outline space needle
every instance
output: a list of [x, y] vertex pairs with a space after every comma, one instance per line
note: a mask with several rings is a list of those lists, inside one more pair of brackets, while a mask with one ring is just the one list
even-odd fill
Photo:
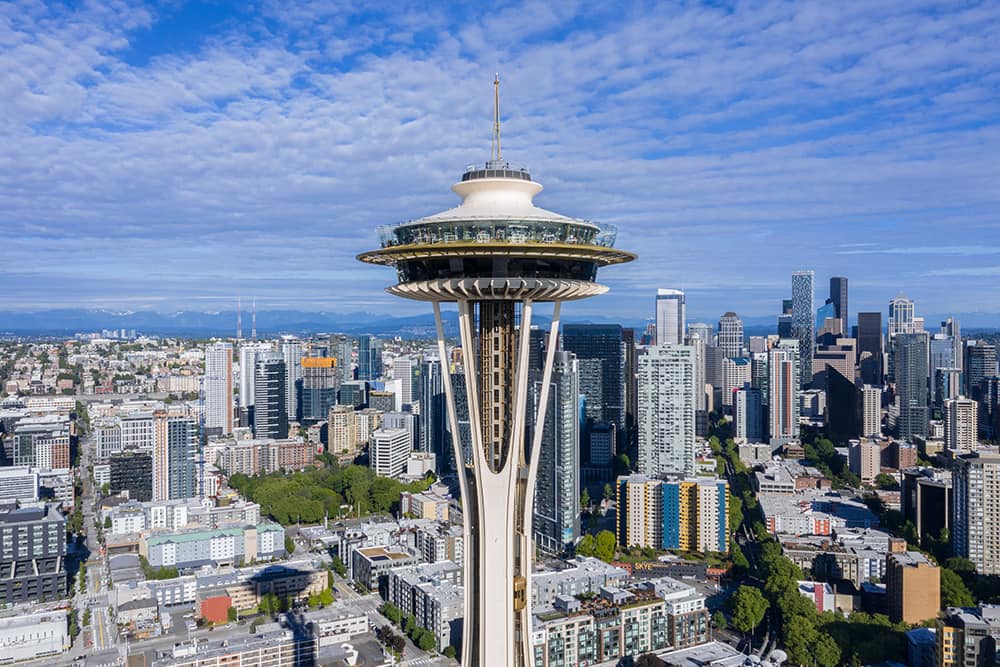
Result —
[[[533, 199], [542, 189], [525, 168], [513, 168], [503, 157], [500, 141], [499, 76], [494, 80], [494, 118], [491, 157], [484, 165], [468, 168], [452, 189], [462, 200], [459, 206], [424, 218], [379, 229], [380, 248], [357, 256], [363, 262], [395, 267], [399, 282], [385, 291], [409, 299], [432, 302], [453, 449], [463, 503], [465, 607], [461, 663], [465, 667], [525, 667], [534, 663], [531, 632], [530, 581], [534, 552], [532, 541], [533, 503], [543, 428], [535, 429], [531, 443], [526, 442], [528, 391], [530, 327], [535, 303], [553, 302], [550, 334], [544, 362], [536, 423], [544, 423], [558, 334], [561, 303], [603, 294], [608, 288], [595, 282], [599, 267], [632, 261], [637, 255], [614, 248], [616, 228], [558, 214], [534, 206]], [[471, 461], [463, 454], [441, 314], [440, 302], [456, 302], [469, 413]]]

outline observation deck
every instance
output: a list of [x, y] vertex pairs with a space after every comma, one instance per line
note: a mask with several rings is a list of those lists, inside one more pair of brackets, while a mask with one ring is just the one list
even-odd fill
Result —
[[452, 189], [463, 201], [458, 207], [427, 217], [378, 228], [380, 248], [357, 256], [363, 262], [396, 267], [399, 285], [387, 289], [390, 293], [419, 300], [452, 300], [460, 298], [499, 299], [521, 299], [529, 295], [536, 300], [575, 299], [601, 293], [607, 289], [595, 283], [598, 267], [632, 261], [635, 254], [614, 248], [618, 230], [613, 226], [565, 216], [534, 206], [532, 199], [543, 189], [524, 168], [513, 168], [504, 161], [493, 160], [482, 166], [469, 167]]

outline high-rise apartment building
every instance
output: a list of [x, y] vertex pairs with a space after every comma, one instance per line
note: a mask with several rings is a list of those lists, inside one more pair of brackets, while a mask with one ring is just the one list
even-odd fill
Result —
[[383, 373], [382, 342], [372, 335], [364, 334], [357, 338], [358, 350], [358, 365], [357, 380], [372, 381], [381, 378]]
[[835, 308], [835, 315], [841, 322], [841, 332], [845, 335], [850, 332], [849, 317], [848, 292], [848, 278], [841, 276], [835, 276], [830, 278], [830, 299]]
[[285, 409], [288, 420], [296, 419], [298, 414], [298, 392], [303, 369], [301, 361], [305, 354], [305, 345], [303, 341], [296, 339], [283, 339], [281, 345], [281, 352], [285, 367]]
[[419, 360], [415, 357], [400, 355], [393, 359], [392, 378], [399, 382], [400, 396], [400, 401], [403, 406], [411, 405], [415, 403], [414, 396], [419, 393], [419, 386], [416, 387], [416, 392], [415, 394], [414, 379], [418, 376]]
[[815, 343], [814, 316], [814, 271], [797, 271], [792, 274], [792, 323], [793, 335], [799, 342], [799, 382], [802, 387], [810, 385], [812, 377], [812, 360]]
[[866, 439], [851, 442], [849, 448], [849, 455], [848, 459], [850, 471], [858, 475], [863, 484], [873, 484], [880, 470], [880, 461], [881, 449], [878, 442]]
[[[625, 422], [625, 363], [622, 345], [622, 327], [617, 325], [568, 324], [563, 328], [562, 346], [565, 351], [574, 353], [579, 361], [581, 377], [581, 393], [585, 393], [584, 386], [584, 370], [586, 360], [594, 360], [598, 362], [600, 385], [600, 408], [593, 421], [615, 424], [621, 434], [624, 430]], [[594, 397], [587, 395], [588, 406], [592, 406]]]
[[953, 464], [953, 490], [954, 498], [951, 535], [953, 556], [971, 559], [980, 575], [1000, 575], [1000, 509], [994, 500], [1000, 496], [1000, 455], [994, 452], [980, 451], [965, 454], [956, 458]]
[[976, 401], [961, 396], [944, 402], [945, 447], [950, 450], [971, 451], [977, 449], [978, 405]]
[[881, 434], [881, 388], [865, 384], [862, 389], [863, 416], [862, 429], [862, 437], [869, 437], [876, 436]]
[[738, 389], [751, 382], [751, 360], [747, 357], [726, 357], [722, 363], [722, 391], [721, 404], [726, 408], [731, 408], [733, 404], [733, 393]]
[[259, 354], [255, 369], [254, 394], [254, 437], [282, 439], [288, 436], [288, 422], [286, 381], [287, 377], [284, 359], [281, 353], [270, 352]]
[[764, 415], [765, 411], [762, 392], [758, 389], [746, 386], [737, 390], [734, 394], [733, 412], [734, 418], [734, 434], [737, 439], [744, 438], [748, 443], [763, 442], [767, 440], [767, 435], [764, 426]]
[[683, 344], [685, 336], [686, 306], [684, 292], [673, 289], [658, 289], [656, 299], [656, 345], [671, 344]]
[[217, 342], [206, 347], [205, 356], [204, 393], [205, 427], [208, 434], [231, 434], [233, 427], [233, 351], [231, 343]]
[[369, 452], [371, 467], [375, 474], [384, 477], [397, 477], [406, 472], [406, 462], [412, 450], [412, 434], [406, 429], [402, 428], [384, 429], [379, 428], [370, 435]]
[[[579, 372], [575, 354], [557, 350], [554, 357], [548, 408], [545, 413], [535, 495], [533, 528], [536, 546], [542, 553], [557, 554], [572, 546], [580, 535], [580, 509], [579, 502], [580, 468]], [[534, 382], [533, 403], [541, 398], [541, 380]], [[533, 429], [540, 426], [532, 420]]]
[[724, 553], [728, 551], [728, 485], [726, 481], [712, 478], [670, 479], [661, 480], [640, 474], [617, 478], [617, 505], [619, 509], [616, 538], [620, 546]]
[[915, 306], [913, 301], [902, 294], [891, 299], [889, 303], [888, 328], [888, 334], [890, 341], [896, 334], [903, 333], [913, 333], [917, 331], [915, 319]]
[[154, 412], [154, 439], [152, 457], [152, 500], [157, 501], [195, 497], [198, 491], [198, 481], [196, 473], [198, 456], [197, 425], [191, 418], [170, 414], [162, 409]]
[[239, 389], [240, 421], [241, 426], [253, 426], [253, 420], [255, 375], [258, 356], [271, 352], [271, 345], [264, 343], [257, 343], [243, 342], [239, 349], [239, 374], [240, 378]]
[[44, 505], [40, 507], [20, 507], [10, 504], [0, 505], [0, 571], [3, 575], [0, 579], [0, 606], [5, 607], [17, 604], [41, 602], [56, 600], [64, 596], [66, 589], [65, 557], [66, 553], [66, 527], [64, 518], [54, 505]]
[[646, 353], [638, 358], [638, 471], [649, 476], [668, 474], [695, 475], [695, 407], [696, 403], [695, 372], [695, 350], [690, 346], [673, 346], [654, 346], [647, 349]]
[[799, 354], [801, 342], [793, 339], [782, 339], [768, 352], [768, 374], [769, 442], [774, 448], [799, 438], [799, 385], [801, 376], [799, 372], [800, 359]]
[[899, 414], [897, 418], [897, 436], [901, 439], [909, 439], [916, 435], [924, 437], [928, 434], [929, 418], [928, 359], [929, 351], [928, 347], [929, 338], [925, 331], [915, 333], [897, 333], [894, 337], [894, 350], [896, 389]]
[[738, 357], [742, 355], [744, 347], [744, 339], [743, 322], [734, 312], [728, 311], [720, 319], [718, 325], [717, 346], [727, 358]]
[[944, 403], [963, 394], [962, 373], [960, 368], [939, 368], [933, 368], [932, 394], [935, 407], [943, 409]]
[[862, 379], [867, 384], [882, 386], [883, 360], [883, 348], [882, 317], [880, 312], [859, 312], [858, 317], [857, 334], [856, 334], [859, 365]]

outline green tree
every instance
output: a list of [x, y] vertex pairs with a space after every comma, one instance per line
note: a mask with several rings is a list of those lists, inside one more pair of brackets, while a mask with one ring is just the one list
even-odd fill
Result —
[[712, 614], [712, 623], [717, 629], [724, 630], [728, 628], [728, 622], [725, 616], [720, 609]]
[[235, 607], [230, 606], [227, 610], [227, 618], [229, 622], [235, 622], [238, 617], [238, 613]]
[[91, 620], [91, 612], [90, 608], [86, 608], [83, 613], [82, 622], [83, 627], [87, 627], [90, 626]]
[[290, 536], [286, 535], [284, 538], [284, 546], [286, 554], [290, 555], [294, 553], [295, 549], [295, 545], [294, 541]]
[[402, 618], [401, 610], [393, 604], [385, 602], [380, 609], [380, 613], [393, 623], [399, 625]]
[[575, 550], [576, 555], [580, 556], [591, 557], [595, 555], [596, 545], [596, 541], [593, 535], [588, 534], [583, 536], [577, 544]]
[[940, 568], [940, 583], [941, 605], [943, 608], [948, 607], [966, 607], [975, 605], [975, 600], [973, 596], [959, 574], [947, 568]]
[[597, 535], [594, 555], [598, 558], [606, 562], [610, 562], [614, 557], [616, 542], [615, 534], [607, 530], [602, 530]]
[[452, 659], [456, 659], [457, 651], [455, 647], [450, 645], [443, 649], [442, 653], [448, 658]]
[[603, 490], [603, 500], [608, 501], [615, 499], [615, 494], [612, 485], [609, 483], [605, 483]]
[[733, 627], [744, 634], [751, 634], [762, 620], [770, 604], [758, 588], [741, 585], [729, 600]]
[[892, 475], [885, 473], [879, 473], [874, 480], [876, 488], [883, 490], [899, 490], [899, 485], [897, 481]]
[[419, 648], [425, 651], [429, 651], [435, 648], [437, 644], [435, 637], [431, 632], [425, 631], [418, 637], [417, 644]]
[[338, 575], [345, 578], [347, 574], [347, 570], [346, 566], [340, 558], [339, 556], [334, 556], [332, 560], [332, 565], [333, 569]]
[[107, 530], [112, 528], [112, 520], [110, 516], [106, 516], [104, 522], [104, 529]]
[[784, 622], [784, 642], [790, 664], [803, 665], [809, 665], [813, 664], [812, 648], [817, 644], [819, 634], [814, 624], [807, 616], [793, 616]]
[[334, 596], [332, 590], [329, 588], [325, 588], [319, 595], [319, 602], [321, 606], [325, 607], [333, 604], [334, 600]]
[[615, 477], [628, 474], [631, 470], [631, 462], [627, 454], [623, 452], [615, 458], [613, 464]]
[[840, 664], [841, 656], [841, 650], [834, 638], [826, 633], [819, 633], [818, 637], [813, 646], [813, 656], [817, 665], [821, 667], [835, 667]]
[[591, 506], [591, 499], [589, 494], [589, 490], [585, 487], [581, 494], [580, 501], [580, 505], [584, 510], [588, 510]]

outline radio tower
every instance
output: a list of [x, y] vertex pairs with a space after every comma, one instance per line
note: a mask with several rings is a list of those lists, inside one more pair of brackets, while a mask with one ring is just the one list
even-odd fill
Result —
[[[465, 667], [525, 667], [534, 663], [531, 631], [530, 580], [534, 550], [532, 542], [533, 503], [543, 428], [535, 429], [531, 444], [525, 442], [528, 393], [529, 331], [536, 302], [554, 303], [536, 423], [544, 425], [562, 302], [602, 294], [608, 289], [594, 281], [599, 267], [635, 260], [635, 254], [613, 248], [617, 230], [584, 220], [567, 217], [534, 206], [533, 199], [542, 189], [524, 168], [513, 168], [503, 159], [500, 146], [499, 77], [494, 80], [494, 120], [491, 158], [483, 167], [471, 167], [451, 189], [463, 200], [456, 208], [418, 220], [379, 229], [381, 248], [358, 256], [362, 262], [395, 267], [399, 282], [385, 291], [401, 297], [432, 302], [455, 461], [459, 465], [465, 537], [465, 615], [461, 664]], [[457, 302], [471, 436], [471, 461], [464, 461], [441, 316], [440, 302]]]

